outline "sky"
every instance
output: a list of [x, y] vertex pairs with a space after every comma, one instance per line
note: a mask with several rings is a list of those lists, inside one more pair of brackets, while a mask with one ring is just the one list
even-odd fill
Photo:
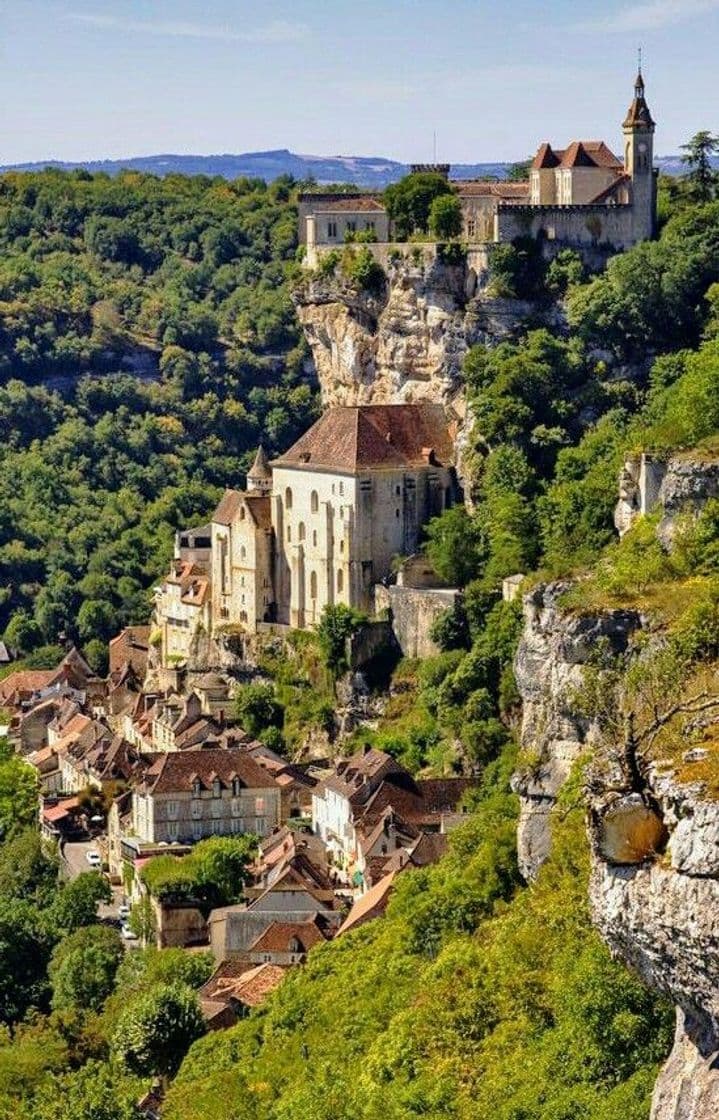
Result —
[[0, 0], [0, 164], [35, 160], [119, 158], [164, 152], [211, 154], [285, 148], [309, 154], [384, 156], [408, 162], [432, 160], [436, 132], [438, 159], [455, 163], [523, 159], [545, 139], [561, 147], [572, 138], [603, 139], [618, 149], [621, 123], [631, 96], [640, 44], [649, 105], [657, 124], [655, 154], [671, 154], [698, 129], [719, 130], [719, 0], [350, 0]]

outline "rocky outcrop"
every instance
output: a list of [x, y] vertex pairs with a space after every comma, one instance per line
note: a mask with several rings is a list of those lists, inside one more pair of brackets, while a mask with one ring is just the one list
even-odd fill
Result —
[[[342, 277], [341, 266], [331, 276], [308, 274], [294, 295], [298, 317], [311, 348], [325, 406], [430, 401], [443, 404], [458, 423], [460, 445], [468, 419], [461, 365], [469, 347], [480, 342], [492, 345], [516, 333], [529, 315], [537, 313], [534, 305], [521, 301], [494, 298], [487, 294], [485, 274], [476, 262], [444, 263], [436, 253], [436, 247], [417, 246], [395, 259], [385, 251], [381, 258], [387, 280], [381, 293], [362, 292]], [[391, 247], [372, 247], [388, 251]]]
[[521, 745], [525, 762], [513, 779], [514, 790], [520, 795], [520, 814], [518, 834], [518, 854], [520, 870], [525, 878], [532, 879], [548, 854], [550, 845], [550, 814], [557, 796], [573, 765], [595, 736], [595, 727], [580, 711], [577, 694], [583, 683], [583, 668], [599, 655], [617, 655], [625, 652], [633, 632], [641, 625], [637, 612], [618, 610], [590, 615], [570, 615], [560, 607], [560, 598], [570, 585], [559, 582], [537, 587], [524, 598], [524, 628], [515, 659], [514, 671], [522, 702]]
[[674, 456], [665, 460], [645, 454], [630, 457], [623, 463], [619, 481], [619, 495], [614, 514], [615, 525], [621, 537], [632, 525], [638, 516], [660, 510], [661, 517], [658, 527], [658, 536], [664, 545], [670, 548], [682, 519], [700, 514], [709, 500], [719, 496], [719, 462], [695, 452]]
[[607, 815], [615, 803], [637, 794], [607, 795], [595, 790], [590, 818], [593, 860], [590, 890], [594, 923], [615, 953], [636, 970], [648, 985], [668, 995], [677, 1004], [677, 1028], [673, 1050], [655, 1087], [651, 1120], [716, 1120], [719, 1108], [719, 804], [707, 798], [700, 785], [680, 785], [666, 769], [654, 768], [649, 772], [641, 809], [646, 818], [649, 799], [665, 833], [663, 855], [646, 848], [635, 850], [634, 858], [623, 863], [607, 842]]

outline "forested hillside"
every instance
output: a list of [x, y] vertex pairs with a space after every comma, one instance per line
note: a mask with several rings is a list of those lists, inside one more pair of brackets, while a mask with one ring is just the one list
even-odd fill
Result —
[[0, 627], [10, 645], [28, 654], [56, 641], [61, 634], [81, 640], [91, 660], [101, 669], [106, 641], [125, 623], [147, 621], [148, 589], [167, 564], [174, 528], [205, 519], [223, 486], [239, 484], [253, 449], [262, 438], [271, 453], [287, 446], [313, 419], [317, 399], [302, 373], [305, 355], [287, 289], [295, 266], [296, 214], [291, 183], [170, 176], [162, 180], [130, 172], [117, 177], [49, 171], [37, 174], [7, 174], [0, 179], [0, 381]]

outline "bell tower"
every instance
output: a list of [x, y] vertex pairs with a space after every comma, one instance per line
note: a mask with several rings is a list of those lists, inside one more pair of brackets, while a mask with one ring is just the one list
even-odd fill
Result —
[[631, 180], [631, 203], [633, 211], [633, 232], [635, 242], [649, 239], [654, 236], [656, 225], [656, 180], [653, 164], [653, 140], [655, 125], [645, 98], [645, 87], [640, 64], [634, 87], [634, 96], [623, 124], [624, 144], [624, 170]]

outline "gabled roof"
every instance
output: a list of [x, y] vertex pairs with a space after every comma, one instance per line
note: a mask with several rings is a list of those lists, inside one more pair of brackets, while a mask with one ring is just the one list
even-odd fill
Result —
[[[272, 922], [253, 944], [249, 946], [249, 951], [258, 952], [306, 952], [314, 945], [327, 939], [315, 920], [301, 923], [295, 922]], [[300, 944], [300, 949], [291, 949], [290, 944], [294, 938]]]
[[415, 468], [431, 464], [450, 465], [454, 457], [454, 447], [442, 405], [419, 403], [394, 405], [339, 406], [328, 409], [312, 427], [285, 453], [273, 462], [273, 466], [285, 467], [320, 468], [352, 473], [370, 468]]
[[627, 187], [631, 182], [631, 176], [627, 174], [620, 174], [612, 183], [590, 200], [592, 205], [610, 201], [615, 196], [620, 193], [622, 189]]
[[623, 169], [623, 164], [612, 152], [604, 141], [591, 140], [571, 141], [566, 149], [555, 149], [547, 142], [541, 144], [530, 166], [535, 170], [557, 168], [568, 169], [577, 167], [605, 169], [619, 171]]
[[157, 758], [145, 774], [145, 786], [150, 794], [181, 792], [191, 792], [197, 779], [202, 788], [210, 789], [215, 779], [219, 779], [223, 788], [231, 788], [233, 778], [238, 777], [243, 788], [268, 790], [276, 787], [274, 781], [246, 752], [236, 749], [208, 748], [166, 753]]
[[389, 901], [389, 897], [398, 873], [397, 871], [392, 871], [378, 882], [353, 905], [347, 917], [338, 930], [337, 936], [361, 925], [370, 920], [383, 914]]
[[524, 181], [464, 180], [456, 183], [457, 194], [461, 198], [483, 197], [487, 196], [504, 200], [521, 200], [527, 197], [529, 193], [529, 180]]
[[211, 519], [213, 523], [228, 525], [232, 522], [238, 510], [244, 495], [239, 491], [227, 489], [214, 512]]
[[553, 150], [550, 143], [545, 142], [540, 145], [536, 154], [531, 164], [531, 168], [535, 170], [544, 169], [550, 169], [559, 165], [559, 157]]
[[[258, 1006], [277, 987], [284, 977], [286, 969], [280, 966], [266, 963], [247, 969], [246, 965], [230, 960], [221, 964], [210, 979], [200, 988], [198, 993], [202, 1005], [209, 1004], [225, 1004], [234, 999], [250, 1007]], [[213, 1006], [208, 1010], [215, 1011]]]

